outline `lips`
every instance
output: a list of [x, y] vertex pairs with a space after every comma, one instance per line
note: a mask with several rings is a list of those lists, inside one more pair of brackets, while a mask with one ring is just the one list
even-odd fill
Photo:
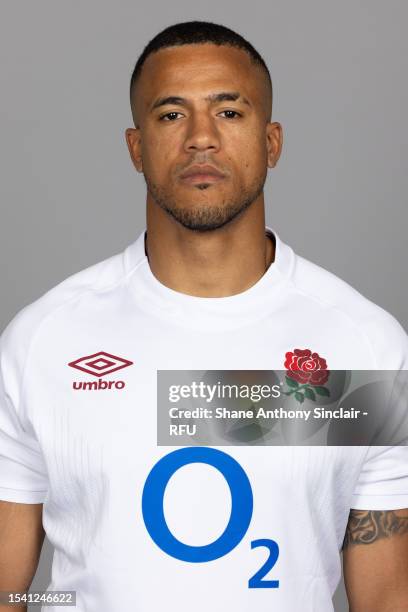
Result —
[[183, 181], [191, 183], [210, 182], [216, 182], [225, 178], [225, 175], [215, 167], [207, 164], [203, 165], [196, 165], [191, 166], [180, 175], [180, 177]]

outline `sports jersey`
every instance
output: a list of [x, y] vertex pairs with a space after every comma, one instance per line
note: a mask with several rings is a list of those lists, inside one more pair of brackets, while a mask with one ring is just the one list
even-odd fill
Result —
[[[152, 273], [144, 246], [145, 230], [122, 252], [74, 274], [19, 311], [1, 335], [0, 442], [0, 499], [20, 503], [43, 503], [43, 526], [55, 550], [49, 591], [76, 591], [77, 612], [169, 611], [173, 612], [278, 611], [326, 612], [333, 610], [332, 597], [341, 578], [341, 549], [350, 509], [388, 510], [408, 507], [408, 446], [290, 446], [246, 445], [160, 446], [157, 441], [157, 372], [166, 370], [211, 371], [283, 369], [289, 356], [323, 359], [329, 369], [408, 369], [408, 338], [398, 320], [335, 275], [295, 253], [270, 226], [265, 229], [275, 243], [275, 259], [262, 277], [246, 291], [226, 297], [212, 298], [187, 295], [163, 285]], [[49, 612], [60, 607], [46, 606]]]

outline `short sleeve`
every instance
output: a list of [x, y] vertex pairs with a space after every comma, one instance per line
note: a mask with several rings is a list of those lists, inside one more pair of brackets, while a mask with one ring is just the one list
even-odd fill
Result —
[[367, 510], [388, 510], [408, 508], [408, 446], [374, 446], [369, 448], [353, 493], [351, 507], [352, 509]]
[[367, 318], [368, 323], [371, 327], [370, 332], [371, 337], [375, 336], [376, 341], [373, 345], [373, 351], [377, 358], [377, 368], [387, 370], [391, 370], [397, 374], [394, 391], [398, 391], [389, 404], [393, 414], [388, 416], [384, 424], [383, 438], [389, 440], [393, 439], [391, 432], [397, 433], [398, 445], [392, 446], [370, 446], [366, 454], [352, 497], [351, 508], [361, 510], [388, 510], [408, 508], [408, 438], [407, 434], [408, 402], [408, 387], [407, 383], [408, 369], [408, 337], [406, 331], [396, 319], [383, 309], [381, 320]]
[[24, 346], [15, 346], [21, 336], [13, 331], [16, 324], [13, 320], [0, 337], [0, 500], [27, 504], [44, 502], [48, 488], [48, 481], [46, 468], [38, 442], [34, 434], [19, 412], [19, 402], [21, 390], [21, 373], [24, 364], [20, 363], [19, 357], [27, 353]]

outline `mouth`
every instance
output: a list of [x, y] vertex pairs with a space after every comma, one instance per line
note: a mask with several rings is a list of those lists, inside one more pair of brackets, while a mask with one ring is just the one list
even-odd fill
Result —
[[210, 184], [217, 183], [221, 181], [226, 178], [225, 174], [224, 174], [214, 167], [207, 165], [194, 165], [189, 168], [180, 175], [180, 179], [185, 183], [194, 185], [199, 184]]
[[195, 185], [199, 183], [217, 183], [225, 179], [225, 176], [218, 174], [203, 174], [190, 174], [187, 176], [181, 178], [182, 181], [191, 185]]

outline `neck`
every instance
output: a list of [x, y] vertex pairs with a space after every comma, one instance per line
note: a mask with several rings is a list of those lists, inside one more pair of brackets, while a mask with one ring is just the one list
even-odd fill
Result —
[[213, 231], [199, 232], [186, 229], [148, 198], [147, 207], [147, 236], [145, 247], [152, 273], [161, 283], [176, 291], [199, 297], [225, 297], [240, 293], [248, 289], [260, 279], [274, 259], [274, 245], [265, 233], [264, 203], [263, 198], [259, 198], [241, 215], [223, 227]]

